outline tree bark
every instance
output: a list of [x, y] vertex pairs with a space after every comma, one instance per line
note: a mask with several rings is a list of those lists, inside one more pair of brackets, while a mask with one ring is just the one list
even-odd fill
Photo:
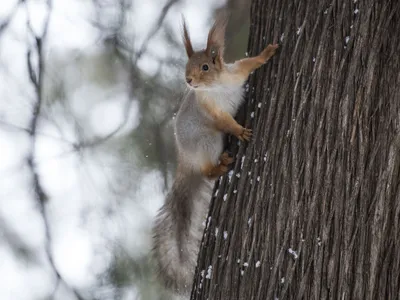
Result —
[[217, 184], [201, 246], [191, 299], [400, 299], [400, 289], [400, 0], [375, 0], [252, 0], [249, 55], [256, 55], [269, 43], [281, 41], [280, 53], [250, 77], [244, 110], [245, 124], [253, 128], [254, 134], [251, 143], [238, 147], [236, 163], [232, 174], [224, 176]]

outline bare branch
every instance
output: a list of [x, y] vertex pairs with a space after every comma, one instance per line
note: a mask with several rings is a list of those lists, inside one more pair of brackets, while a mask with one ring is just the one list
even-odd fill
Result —
[[0, 35], [9, 25], [12, 20], [18, 9], [20, 4], [24, 2], [26, 0], [20, 0], [14, 7], [8, 17], [4, 19], [2, 23], [0, 23]]
[[181, 0], [169, 0], [164, 6], [156, 23], [152, 30], [149, 33], [147, 37], [143, 43], [141, 47], [137, 53], [135, 59], [134, 64], [136, 64], [146, 50], [151, 40], [160, 29], [168, 12], [172, 6], [180, 1]]
[[78, 150], [82, 149], [83, 148], [94, 147], [99, 145], [107, 141], [112, 138], [121, 131], [121, 130], [127, 123], [128, 122], [132, 104], [133, 102], [133, 98], [129, 99], [125, 105], [124, 110], [124, 116], [123, 120], [114, 130], [103, 137], [98, 138], [91, 141], [87, 142], [84, 141], [73, 145]]
[[[21, 131], [31, 134], [31, 128], [26, 128], [15, 124], [9, 123], [5, 121], [0, 119], [0, 126], [8, 128], [15, 131]], [[39, 136], [40, 134], [40, 136], [55, 140], [61, 142], [71, 145], [73, 145], [73, 143], [64, 138], [41, 132], [36, 131], [36, 135]]]
[[52, 251], [51, 249], [52, 241], [49, 221], [46, 209], [46, 205], [49, 199], [49, 198], [42, 185], [40, 179], [35, 161], [36, 155], [36, 147], [37, 129], [43, 101], [43, 83], [45, 64], [43, 50], [43, 44], [47, 37], [48, 27], [51, 15], [52, 7], [52, 0], [47, 0], [48, 12], [45, 20], [43, 32], [41, 36], [36, 36], [31, 27], [29, 20], [27, 25], [29, 30], [34, 36], [36, 43], [35, 43], [38, 60], [37, 74], [35, 75], [31, 59], [32, 50], [29, 50], [27, 54], [27, 61], [30, 80], [35, 88], [36, 98], [36, 102], [34, 103], [32, 117], [28, 131], [30, 136], [31, 146], [31, 150], [27, 158], [28, 166], [32, 174], [33, 186], [35, 197], [39, 205], [39, 209], [43, 219], [46, 239], [45, 248], [46, 254], [52, 269], [56, 276], [56, 284], [53, 293], [53, 297], [60, 283], [61, 283], [73, 293], [77, 299], [82, 300], [84, 299], [79, 292], [70, 286], [63, 278], [55, 265]]
[[30, 248], [20, 236], [14, 229], [9, 227], [6, 221], [0, 216], [0, 235], [7, 246], [12, 250], [11, 252], [19, 259], [23, 258], [26, 262], [37, 263], [38, 259], [34, 252]]

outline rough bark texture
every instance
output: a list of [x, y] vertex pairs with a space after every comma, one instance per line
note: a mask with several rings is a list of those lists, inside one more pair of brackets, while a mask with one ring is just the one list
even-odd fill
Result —
[[245, 109], [246, 124], [253, 128], [254, 136], [250, 143], [239, 147], [233, 175], [223, 177], [212, 200], [207, 226], [201, 247], [191, 299], [399, 299], [400, 291], [400, 15], [400, 1], [348, 0], [327, 1], [305, 0], [254, 0], [252, 4], [249, 49], [250, 55], [257, 54], [266, 44], [282, 40], [281, 51], [269, 63], [250, 77]]

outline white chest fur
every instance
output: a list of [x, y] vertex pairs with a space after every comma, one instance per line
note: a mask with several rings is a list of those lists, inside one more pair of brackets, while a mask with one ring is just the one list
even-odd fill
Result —
[[236, 114], [238, 108], [243, 100], [243, 90], [242, 86], [228, 85], [221, 85], [217, 87], [206, 92], [208, 97], [213, 100], [218, 107], [222, 110], [227, 112], [232, 115]]

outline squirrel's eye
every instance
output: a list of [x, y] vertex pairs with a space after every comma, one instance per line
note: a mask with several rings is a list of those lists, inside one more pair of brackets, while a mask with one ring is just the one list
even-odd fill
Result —
[[209, 66], [207, 64], [203, 64], [205, 65], [202, 65], [202, 70], [204, 71], [208, 71], [209, 70]]

